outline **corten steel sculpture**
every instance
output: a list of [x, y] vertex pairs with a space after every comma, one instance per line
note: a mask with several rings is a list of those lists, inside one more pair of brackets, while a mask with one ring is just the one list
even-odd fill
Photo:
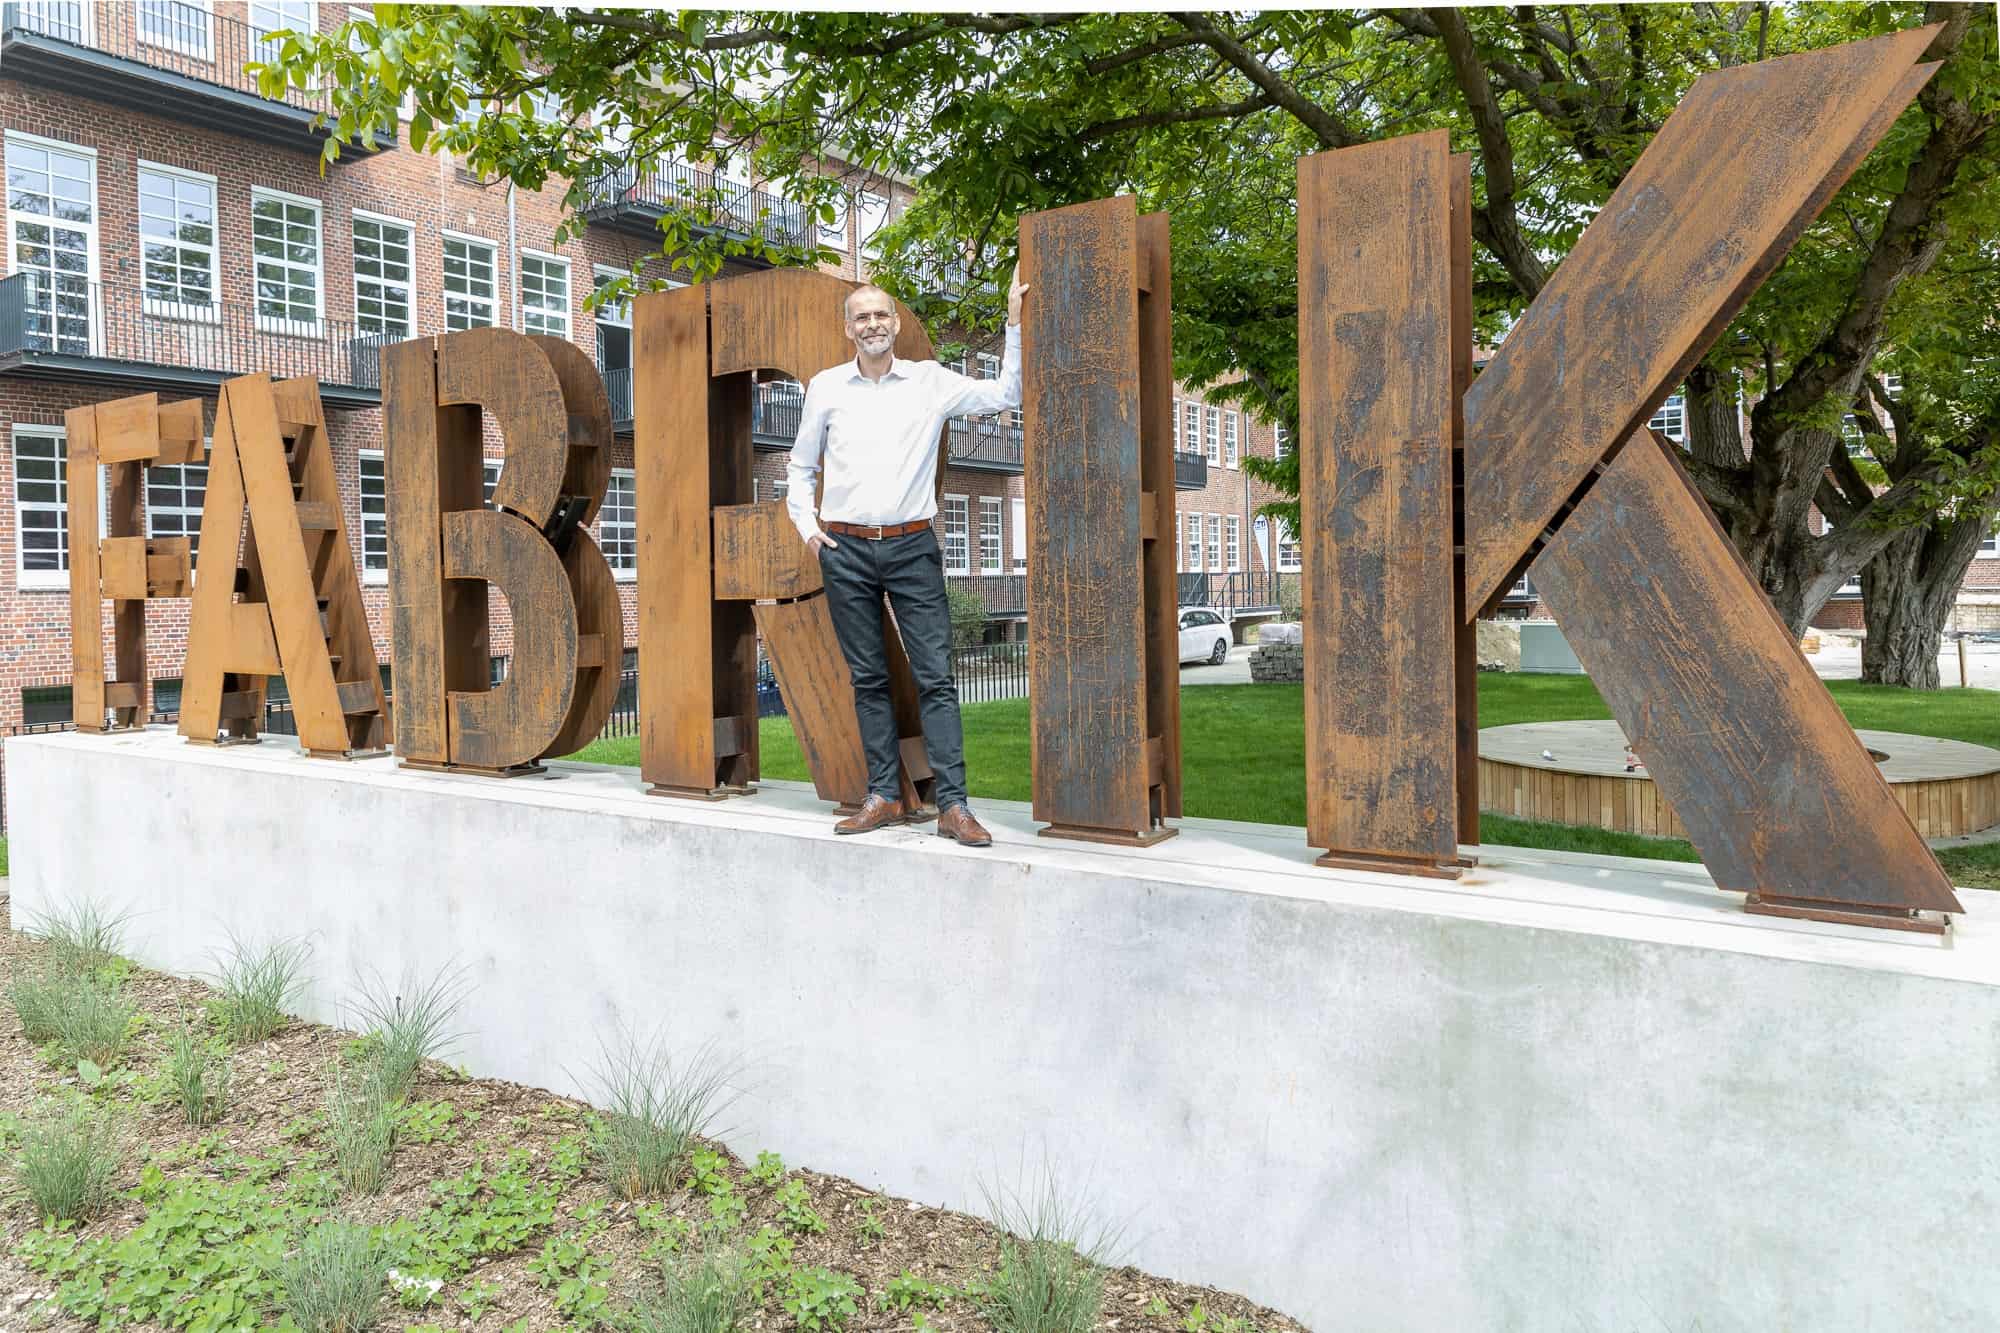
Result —
[[234, 743], [256, 739], [269, 677], [284, 676], [302, 748], [312, 756], [345, 759], [384, 752], [389, 742], [389, 717], [342, 508], [316, 379], [295, 379], [273, 385], [262, 376], [246, 376], [225, 383], [219, 396], [201, 528], [200, 576], [195, 585], [180, 711], [180, 732], [196, 743]]
[[1454, 157], [1442, 131], [1303, 158], [1299, 170], [1301, 500], [1305, 619], [1305, 718], [1308, 843], [1330, 849], [1318, 864], [1449, 877], [1461, 874], [1460, 842], [1477, 843], [1475, 628], [1462, 620], [1453, 536], [1462, 517], [1456, 479], [1459, 398], [1470, 372], [1469, 156]]
[[[179, 728], [198, 744], [257, 741], [268, 678], [285, 677], [303, 748], [316, 757], [348, 758], [381, 751], [386, 742], [386, 711], [350, 548], [345, 534], [317, 385], [311, 378], [278, 383], [256, 374], [228, 381], [220, 390], [202, 522], [201, 578], [196, 578], [189, 539], [144, 537], [144, 468], [202, 462], [203, 412], [199, 399], [162, 405], [152, 393], [69, 411], [72, 596], [76, 721], [81, 730], [98, 731], [142, 725], [146, 716], [145, 601], [193, 595]], [[113, 599], [115, 681], [104, 680], [98, 597]], [[111, 475], [111, 537], [98, 541], [96, 465], [102, 461]]]
[[1046, 836], [1147, 846], [1174, 834], [1162, 821], [1181, 814], [1177, 617], [1174, 552], [1170, 247], [1166, 214], [1139, 215], [1130, 196], [1029, 215], [1021, 226], [1023, 276], [1039, 292], [1023, 326], [1025, 483], [1030, 550], [1026, 574], [1033, 732], [1033, 812]]
[[[854, 355], [841, 330], [840, 302], [857, 285], [814, 272], [772, 270], [635, 298], [633, 308], [642, 775], [653, 794], [715, 800], [747, 792], [759, 774], [755, 669], [760, 634], [819, 795], [845, 809], [857, 809], [867, 794], [867, 774], [848, 672], [827, 609], [817, 562], [800, 541], [781, 500], [752, 503], [751, 420], [754, 371], [772, 369], [802, 381]], [[914, 680], [885, 605], [884, 614], [906, 801], [930, 806], [931, 776], [923, 745]], [[931, 343], [915, 316], [899, 305], [903, 323], [894, 354], [910, 360], [930, 357]]]
[[[1685, 824], [1720, 887], [1746, 893], [1750, 911], [1914, 929], [1942, 929], [1917, 913], [1960, 911], [1948, 880], [1663, 440], [1644, 425], [1936, 68], [1919, 62], [1934, 27], [1707, 74], [1697, 82], [1465, 396], [1464, 621], [1478, 616], [1528, 567], [1582, 662]], [[1307, 449], [1341, 448], [1352, 442], [1307, 437]]]
[[[193, 586], [193, 563], [188, 538], [147, 538], [144, 510], [146, 466], [200, 463], [203, 450], [203, 409], [198, 399], [161, 406], [153, 393], [67, 410], [66, 415], [67, 486], [73, 717], [77, 730], [96, 733], [143, 728], [149, 712], [145, 641], [145, 602], [153, 597], [187, 597]], [[113, 600], [113, 676], [106, 678], [102, 624], [102, 600]], [[100, 536], [99, 463], [106, 468], [108, 486], [108, 534]]]
[[[386, 352], [384, 410], [397, 751], [406, 765], [505, 776], [541, 771], [540, 758], [572, 752], [599, 734], [615, 698], [624, 624], [615, 584], [602, 552], [584, 529], [598, 510], [610, 475], [610, 408], [601, 379], [580, 349], [563, 339], [484, 328], [397, 344]], [[505, 680], [489, 682], [488, 587], [507, 597], [514, 625], [513, 652]], [[506, 447], [490, 505], [483, 503], [482, 414], [491, 414]]]

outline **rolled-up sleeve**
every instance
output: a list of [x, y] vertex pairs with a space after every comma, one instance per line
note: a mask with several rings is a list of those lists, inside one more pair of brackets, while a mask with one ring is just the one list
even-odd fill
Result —
[[787, 506], [789, 514], [802, 539], [808, 541], [817, 536], [823, 536], [816, 514], [816, 482], [820, 472], [827, 418], [826, 392], [816, 380], [809, 384], [802, 405], [800, 427], [792, 447], [787, 468]]

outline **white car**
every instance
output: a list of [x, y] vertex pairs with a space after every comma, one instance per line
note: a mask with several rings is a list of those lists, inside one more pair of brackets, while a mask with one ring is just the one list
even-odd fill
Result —
[[1198, 607], [1182, 607], [1179, 613], [1179, 661], [1183, 663], [1201, 661], [1219, 665], [1225, 661], [1231, 641], [1231, 631], [1226, 621], [1215, 611]]

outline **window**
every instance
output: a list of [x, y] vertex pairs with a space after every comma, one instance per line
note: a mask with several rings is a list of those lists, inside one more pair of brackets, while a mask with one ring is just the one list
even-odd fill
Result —
[[1177, 510], [1176, 517], [1176, 531], [1175, 546], [1176, 568], [1177, 572], [1185, 571], [1185, 562], [1184, 549], [1182, 544], [1184, 539], [1183, 533], [1184, 527], [1183, 517]]
[[819, 225], [820, 240], [825, 244], [844, 250], [849, 246], [849, 225], [850, 206], [848, 193], [843, 190], [831, 201], [834, 214], [832, 221], [822, 221]]
[[57, 427], [15, 425], [13, 433], [18, 587], [67, 587], [68, 562], [66, 449], [64, 429]]
[[1222, 568], [1222, 556], [1221, 515], [1210, 514], [1208, 518], [1208, 543], [1210, 567], [1218, 570]]
[[1884, 389], [1892, 401], [1900, 401], [1903, 377], [1899, 374], [1889, 374], [1882, 377]]
[[1282, 519], [1275, 519], [1277, 537], [1277, 567], [1280, 572], [1298, 572], [1302, 566], [1300, 546], [1291, 531], [1288, 524]]
[[[631, 316], [631, 299], [629, 295], [617, 301], [600, 303], [593, 313], [594, 320], [601, 325], [606, 324], [629, 328]], [[613, 283], [630, 276], [627, 271], [596, 264], [593, 268], [593, 281], [594, 291], [602, 291]]]
[[273, 332], [317, 334], [320, 315], [321, 249], [319, 204], [312, 200], [261, 189], [252, 189], [252, 213], [257, 317], [259, 326]]
[[968, 541], [968, 497], [946, 495], [944, 499], [944, 539], [943, 543], [944, 573], [963, 575], [970, 573]]
[[1203, 424], [1202, 447], [1210, 466], [1217, 466], [1220, 461], [1219, 441], [1221, 412], [1215, 407], [1205, 407], [1203, 415]]
[[89, 354], [94, 350], [93, 325], [97, 263], [95, 212], [95, 155], [91, 150], [10, 133], [5, 136], [11, 272], [30, 275], [22, 322], [27, 346], [70, 354]]
[[1001, 361], [1000, 357], [992, 353], [980, 352], [975, 354], [977, 373], [976, 378], [983, 380], [994, 380], [999, 378]]
[[143, 43], [163, 47], [205, 60], [210, 57], [210, 0], [140, 0], [137, 16], [139, 40]]
[[547, 90], [538, 89], [528, 92], [534, 119], [542, 124], [559, 125], [564, 123], [564, 105], [561, 97]]
[[443, 265], [446, 332], [477, 328], [496, 324], [496, 278], [495, 245], [488, 241], [446, 233], [443, 239]]
[[524, 250], [521, 261], [520, 284], [524, 331], [530, 334], [541, 334], [568, 339], [570, 330], [569, 261], [558, 257]]
[[1184, 424], [1180, 434], [1179, 448], [1187, 452], [1198, 452], [1201, 447], [1200, 440], [1201, 404], [1191, 401], [1184, 401], [1181, 406]]
[[1225, 466], [1232, 469], [1239, 468], [1240, 449], [1239, 428], [1240, 414], [1234, 410], [1228, 410], [1223, 415], [1223, 461]]
[[364, 332], [396, 339], [409, 338], [413, 331], [413, 229], [410, 224], [389, 218], [357, 212], [353, 218], [353, 247], [357, 326]]
[[784, 500], [788, 493], [788, 481], [784, 479], [773, 480], [753, 479], [753, 502], [764, 500]]
[[995, 575], [1002, 572], [1002, 500], [997, 497], [981, 497], [980, 502], [980, 526], [979, 533], [981, 574]]
[[1011, 508], [1012, 568], [1015, 573], [1025, 572], [1027, 565], [1027, 530], [1024, 498], [1011, 498], [1010, 503]]
[[191, 553], [198, 553], [201, 521], [208, 468], [204, 463], [172, 466], [156, 466], [145, 469], [147, 534], [151, 537], [189, 537]]
[[89, 45], [89, 11], [81, 0], [26, 0], [17, 6], [18, 22], [27, 30], [81, 45]]
[[2000, 528], [1996, 528], [1985, 537], [1976, 549], [1975, 558], [1993, 558], [2000, 557]]
[[598, 518], [599, 544], [615, 577], [621, 580], [636, 578], [636, 537], [635, 472], [627, 469], [613, 469]]
[[1276, 425], [1274, 429], [1274, 454], [1276, 458], [1281, 460], [1289, 456], [1292, 451], [1291, 435], [1287, 427], [1283, 425]]
[[172, 316], [215, 318], [217, 314], [219, 279], [216, 239], [216, 183], [213, 177], [142, 162], [138, 170], [139, 214], [138, 220], [145, 310]]
[[388, 569], [385, 471], [382, 451], [362, 449], [358, 454], [363, 582], [386, 583]]
[[1204, 518], [1200, 513], [1189, 514], [1188, 533], [1188, 556], [1187, 569], [1191, 572], [1199, 572], [1205, 569], [1205, 555], [1203, 538], [1205, 529]]
[[1667, 398], [1649, 422], [1649, 426], [1677, 444], [1685, 443], [1685, 424], [1684, 397], [1678, 393]]
[[315, 0], [250, 0], [248, 11], [253, 39], [256, 43], [254, 59], [260, 62], [271, 62], [281, 55], [281, 42], [265, 40], [272, 34], [283, 30], [307, 35], [318, 30]]
[[1241, 547], [1240, 516], [1232, 515], [1226, 519], [1226, 538], [1225, 555], [1226, 567], [1229, 572], [1240, 572], [1242, 568], [1241, 555]]
[[73, 715], [72, 687], [68, 685], [57, 686], [25, 687], [20, 692], [23, 726], [42, 726], [65, 723], [71, 720]]
[[859, 233], [863, 253], [872, 260], [880, 256], [880, 244], [877, 238], [888, 217], [889, 201], [885, 195], [863, 190], [857, 197], [856, 210]]
[[492, 501], [503, 466], [503, 461], [498, 459], [483, 459], [482, 464], [482, 504], [488, 508], [497, 508]]

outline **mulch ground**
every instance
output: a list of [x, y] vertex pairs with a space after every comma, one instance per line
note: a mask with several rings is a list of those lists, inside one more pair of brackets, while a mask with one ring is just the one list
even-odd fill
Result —
[[[219, 1126], [191, 1129], [170, 1097], [148, 1102], [136, 1091], [165, 1059], [168, 1033], [181, 1015], [199, 1015], [213, 992], [204, 984], [134, 969], [126, 987], [148, 1020], [121, 1065], [141, 1076], [98, 1098], [115, 1103], [125, 1152], [118, 1204], [83, 1230], [85, 1236], [120, 1236], [144, 1219], [143, 1205], [130, 1197], [145, 1162], [168, 1161], [168, 1174], [203, 1170], [195, 1143], [219, 1134], [228, 1152], [244, 1157], [294, 1154], [313, 1137], [299, 1128], [325, 1101], [325, 1072], [355, 1035], [295, 1020], [270, 1039], [237, 1047], [230, 1104]], [[872, 1192], [849, 1180], [788, 1164], [827, 1226], [823, 1235], [797, 1235], [794, 1266], [817, 1265], [854, 1275], [872, 1298], [904, 1272], [961, 1288], [998, 1265], [1000, 1233], [986, 1220]], [[579, 1133], [590, 1108], [547, 1091], [495, 1080], [465, 1078], [440, 1063], [426, 1064], [410, 1100], [452, 1105], [459, 1131], [437, 1142], [400, 1142], [382, 1192], [347, 1204], [349, 1214], [375, 1223], [420, 1215], [431, 1203], [430, 1185], [518, 1147], [545, 1164], [562, 1138]], [[578, 1210], [605, 1223], [588, 1242], [591, 1257], [610, 1266], [613, 1306], [658, 1270], [641, 1253], [658, 1237], [639, 1226], [634, 1203], [614, 1201], [587, 1173], [564, 1188], [554, 1225], [511, 1253], [495, 1256], [443, 1292], [444, 1300], [414, 1313], [384, 1301], [380, 1329], [432, 1323], [450, 1329], [550, 1331], [575, 1327], [529, 1268], [546, 1240], [573, 1226]], [[1304, 1326], [1236, 1295], [1162, 1280], [1129, 1267], [1107, 1272], [1100, 1329], [1288, 1332]], [[39, 1328], [66, 1331], [92, 1327], [43, 1303], [55, 1288], [16, 1256], [20, 1243], [38, 1224], [6, 1161], [0, 1191], [0, 1333]], [[74, 1069], [57, 1068], [24, 1039], [11, 1007], [0, 1004], [0, 1115], [32, 1116], [42, 1102], [78, 1085]], [[0, 879], [0, 993], [35, 960], [42, 944], [15, 930]], [[749, 1207], [741, 1235], [777, 1218], [773, 1191], [747, 1179], [747, 1165], [730, 1158], [731, 1172]], [[923, 1315], [927, 1328], [971, 1331], [989, 1326], [968, 1300], [955, 1300]], [[847, 1324], [854, 1331], [918, 1327], [910, 1314], [875, 1308], [872, 1299]], [[453, 1305], [454, 1289], [476, 1281], [498, 1291], [476, 1325]], [[698, 1223], [709, 1216], [707, 1200], [685, 1189], [655, 1202], [669, 1213]], [[796, 1327], [774, 1295], [746, 1326], [774, 1331]], [[861, 1224], [872, 1214], [883, 1235], [864, 1236]]]

